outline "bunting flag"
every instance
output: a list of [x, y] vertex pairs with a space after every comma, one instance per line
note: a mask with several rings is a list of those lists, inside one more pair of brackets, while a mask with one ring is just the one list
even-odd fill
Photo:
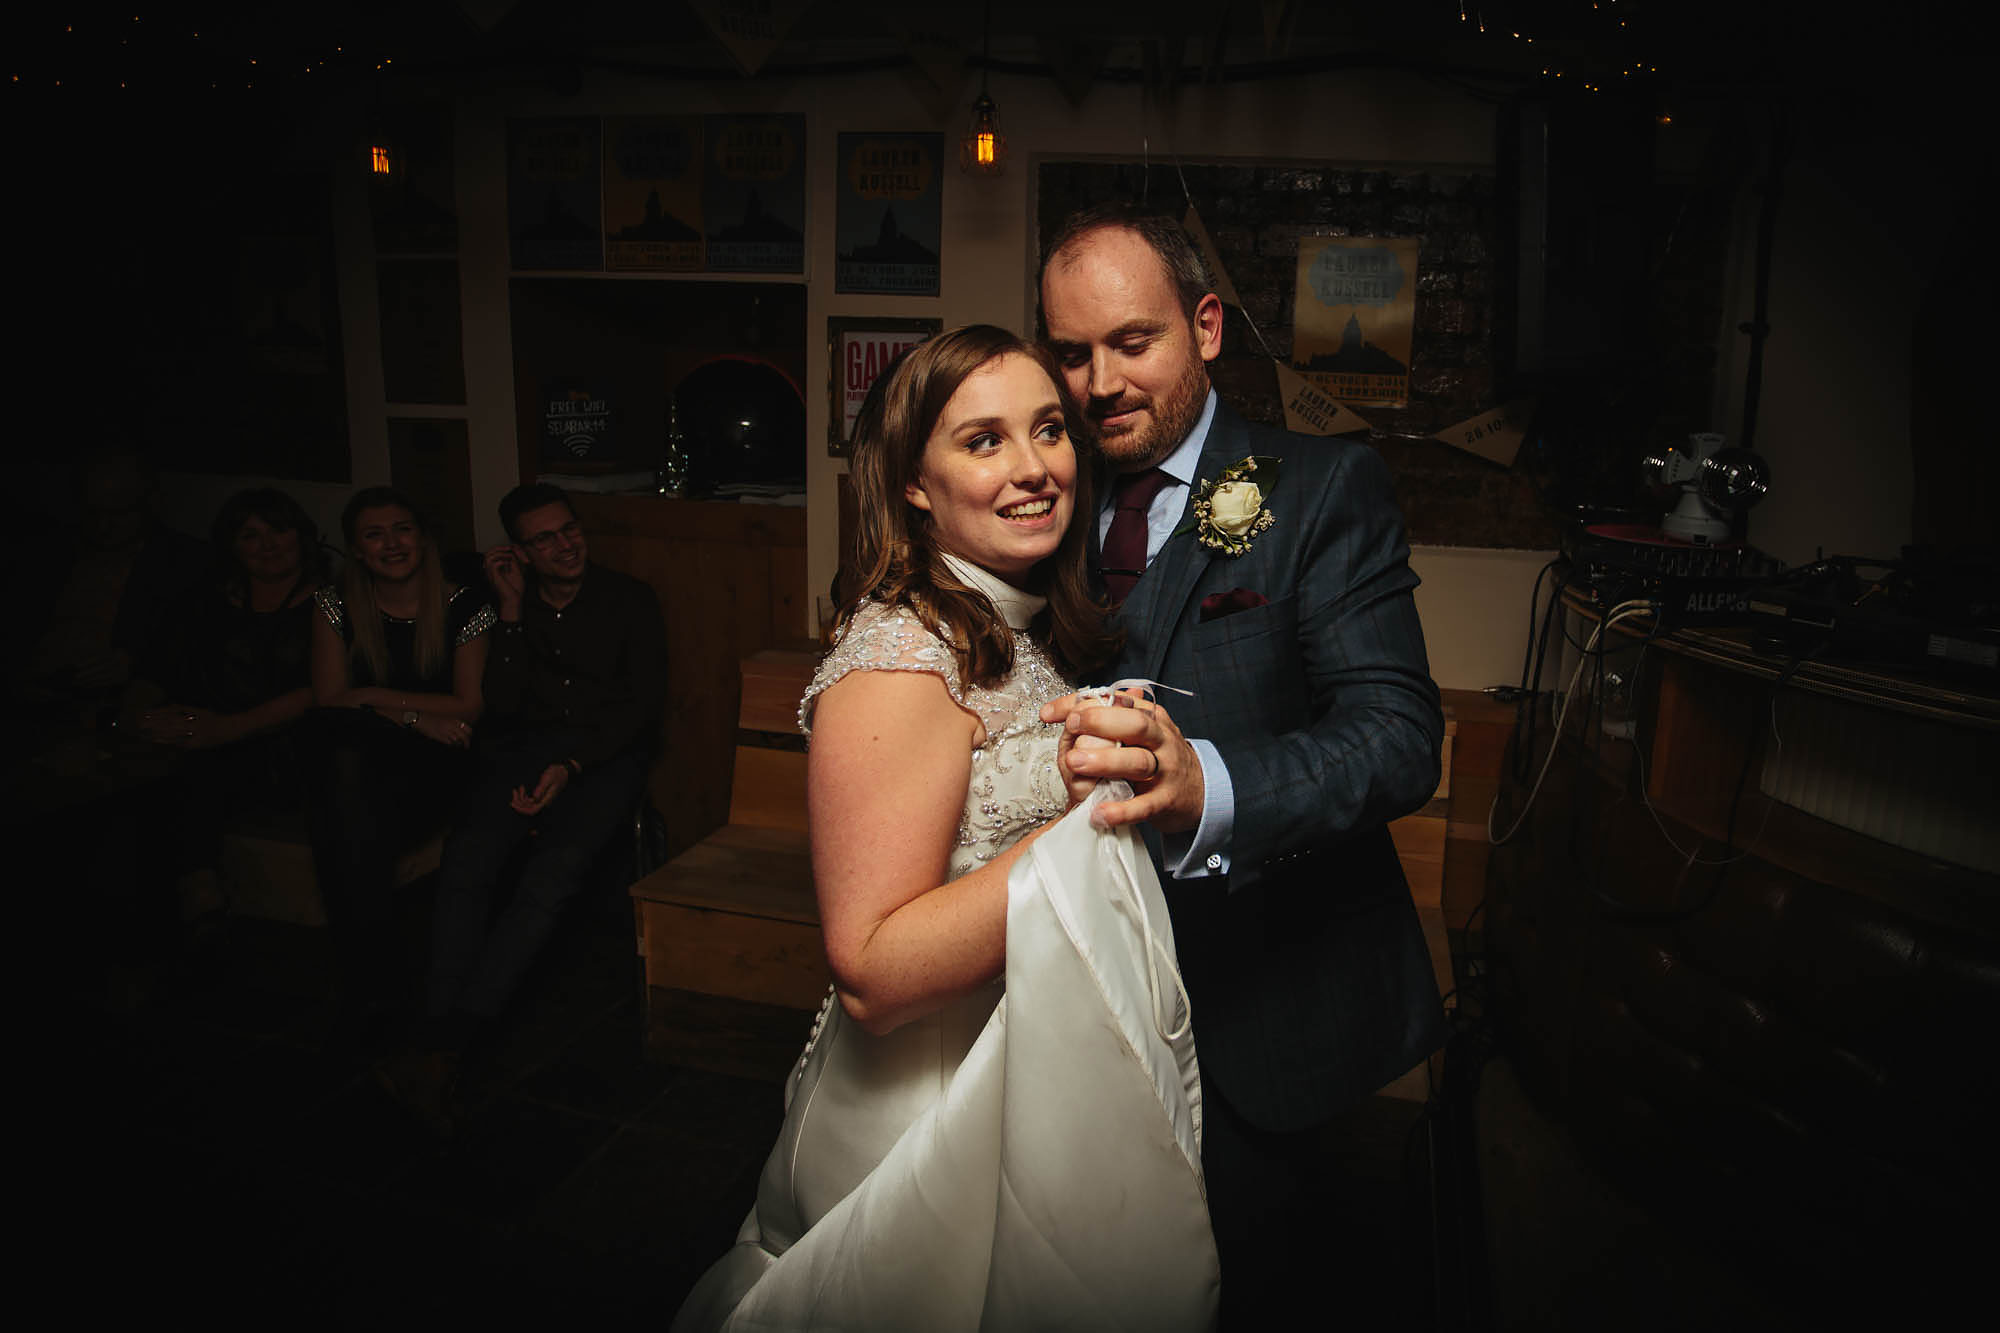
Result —
[[1053, 80], [1073, 107], [1080, 106], [1089, 94], [1106, 62], [1110, 47], [1106, 42], [1043, 35], [1037, 37], [1037, 46], [1041, 61], [1051, 67]]
[[1485, 412], [1451, 427], [1434, 432], [1432, 437], [1452, 446], [1475, 454], [1505, 467], [1512, 467], [1527, 427], [1532, 419], [1537, 400], [1531, 398], [1516, 400]]
[[457, 8], [483, 32], [490, 32], [516, 5], [516, 0], [457, 0]]
[[1227, 304], [1242, 308], [1242, 303], [1217, 250], [1199, 215], [1198, 210], [1190, 203], [1183, 221], [1184, 228], [1195, 242], [1215, 286], [1216, 294]]
[[814, 0], [688, 0], [689, 5], [702, 19], [712, 34], [728, 51], [745, 76], [755, 76], [784, 40], [796, 22], [812, 4]]
[[908, 27], [899, 32], [910, 64], [902, 70], [904, 82], [934, 119], [948, 119], [964, 98], [968, 52], [949, 36], [933, 28]]
[[1318, 435], [1335, 435], [1368, 430], [1371, 425], [1356, 413], [1312, 384], [1296, 371], [1274, 358], [1273, 363], [1285, 412], [1287, 428], [1296, 433]]

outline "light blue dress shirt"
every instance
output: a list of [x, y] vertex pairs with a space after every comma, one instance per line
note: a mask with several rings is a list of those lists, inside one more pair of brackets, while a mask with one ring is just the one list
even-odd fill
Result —
[[[1213, 745], [1205, 739], [1188, 738], [1202, 769], [1205, 790], [1203, 814], [1194, 833], [1162, 834], [1163, 858], [1177, 880], [1224, 875], [1230, 866], [1229, 844], [1233, 830], [1234, 807], [1233, 788], [1226, 766]], [[1150, 566], [1181, 520], [1218, 399], [1211, 388], [1199, 418], [1182, 443], [1156, 466], [1171, 479], [1154, 496], [1147, 514], [1148, 533], [1145, 563]], [[1100, 549], [1108, 534], [1113, 515], [1112, 497], [1107, 493], [1098, 517]], [[1161, 698], [1172, 714], [1172, 695]]]

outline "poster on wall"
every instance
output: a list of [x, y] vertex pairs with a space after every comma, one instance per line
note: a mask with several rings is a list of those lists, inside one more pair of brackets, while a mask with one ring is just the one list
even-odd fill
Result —
[[598, 121], [590, 116], [509, 122], [508, 206], [512, 264], [515, 269], [600, 270], [603, 266], [600, 214], [600, 146]]
[[828, 454], [845, 457], [851, 454], [855, 420], [871, 387], [892, 361], [903, 352], [941, 331], [941, 320], [933, 318], [835, 317], [828, 318], [829, 373]]
[[605, 470], [616, 463], [615, 412], [603, 386], [583, 376], [550, 378], [544, 382], [540, 462], [550, 472], [588, 472]]
[[838, 136], [835, 292], [845, 294], [867, 293], [936, 296], [940, 291], [942, 134], [935, 133], [892, 134], [844, 133]]
[[1342, 403], [1403, 406], [1408, 400], [1419, 242], [1413, 238], [1301, 237], [1298, 247], [1293, 358], [1295, 368], [1321, 391]]
[[697, 271], [703, 267], [702, 197], [702, 118], [688, 116], [607, 117], [603, 122], [603, 213], [605, 268], [619, 271]]
[[708, 270], [718, 272], [804, 273], [805, 174], [804, 161], [805, 122], [803, 115], [715, 115], [704, 118], [705, 168], [702, 199]]

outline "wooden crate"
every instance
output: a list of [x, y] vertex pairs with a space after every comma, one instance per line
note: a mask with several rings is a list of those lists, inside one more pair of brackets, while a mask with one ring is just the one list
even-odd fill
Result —
[[[758, 828], [731, 824], [632, 886], [638, 949], [643, 961], [649, 1016], [661, 991], [681, 990], [801, 1009], [816, 1008], [830, 983], [813, 890], [809, 852], [804, 831]], [[649, 1023], [649, 1041], [658, 1025]]]
[[631, 887], [639, 953], [643, 960], [648, 1049], [660, 1050], [674, 995], [709, 995], [799, 1009], [817, 1008], [830, 981], [819, 925], [806, 829], [804, 748], [796, 730], [796, 708], [819, 657], [817, 649], [801, 646], [759, 651], [744, 659], [728, 822]]

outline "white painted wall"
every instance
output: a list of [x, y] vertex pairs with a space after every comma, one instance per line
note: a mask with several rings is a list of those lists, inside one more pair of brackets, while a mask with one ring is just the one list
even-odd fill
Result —
[[[1772, 492], [1749, 516], [1749, 541], [1789, 565], [1812, 560], [1817, 552], [1892, 559], [1912, 539], [1914, 479], [1910, 428], [1913, 333], [1922, 286], [1919, 265], [1894, 232], [1858, 202], [1854, 182], [1843, 184], [1826, 162], [1796, 159], [1785, 174], [1774, 242], [1761, 399], [1754, 446], [1772, 468]], [[1755, 312], [1752, 262], [1758, 198], [1750, 194], [1739, 217], [1737, 285], [1726, 323], [1728, 356], [1717, 388], [1721, 399], [1715, 426], [1735, 443], [1740, 431], [1749, 339], [1735, 330]], [[1872, 193], [1888, 188], [1876, 181], [1858, 187]]]
[[1418, 546], [1412, 549], [1411, 566], [1422, 581], [1415, 597], [1423, 625], [1432, 676], [1443, 689], [1473, 689], [1519, 682], [1522, 655], [1528, 639], [1529, 602], [1537, 574], [1552, 557], [1554, 552]]

